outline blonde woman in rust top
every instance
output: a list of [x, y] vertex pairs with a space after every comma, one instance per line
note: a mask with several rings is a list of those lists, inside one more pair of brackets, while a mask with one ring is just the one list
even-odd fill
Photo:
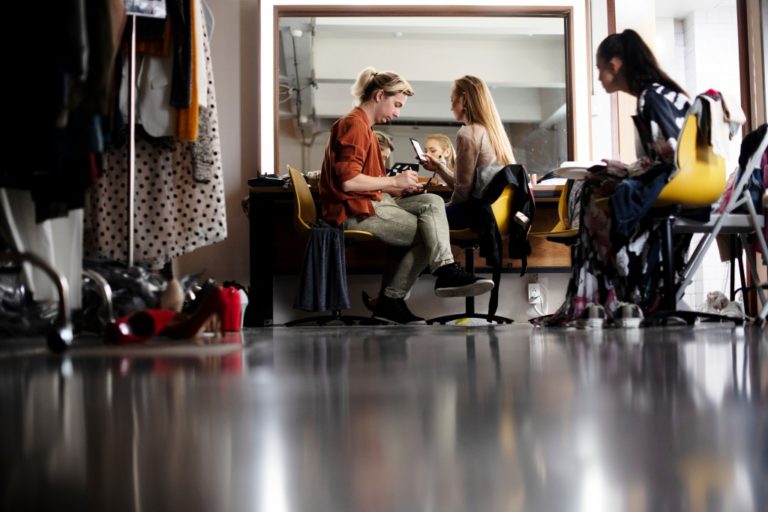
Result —
[[464, 207], [471, 198], [481, 198], [485, 189], [497, 172], [506, 165], [515, 163], [512, 147], [507, 137], [488, 87], [482, 79], [467, 75], [454, 81], [451, 97], [451, 110], [456, 120], [465, 125], [459, 129], [456, 139], [456, 157], [455, 168], [451, 169], [433, 156], [429, 155], [430, 160], [424, 164], [428, 170], [435, 171], [453, 188], [452, 196], [446, 205], [450, 225], [452, 229], [467, 227], [468, 221], [464, 212]]
[[407, 81], [394, 72], [377, 72], [372, 68], [366, 68], [359, 75], [351, 90], [359, 105], [348, 114], [334, 123], [324, 155], [320, 184], [320, 195], [323, 218], [328, 222], [348, 228], [369, 231], [387, 244], [410, 248], [400, 262], [391, 282], [380, 296], [373, 316], [399, 323], [420, 323], [424, 320], [410, 312], [403, 299], [425, 267], [436, 276], [435, 293], [439, 296], [468, 296], [488, 292], [493, 286], [492, 280], [476, 278], [453, 262], [444, 205], [440, 196], [425, 193], [409, 194], [422, 190], [414, 171], [406, 171], [390, 177], [385, 175], [379, 143], [372, 128], [374, 124], [385, 123], [398, 118], [409, 97], [415, 94]]

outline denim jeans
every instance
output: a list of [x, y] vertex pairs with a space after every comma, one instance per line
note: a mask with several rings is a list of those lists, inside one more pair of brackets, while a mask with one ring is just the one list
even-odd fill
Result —
[[382, 201], [372, 201], [376, 214], [361, 221], [351, 218], [345, 222], [345, 229], [358, 229], [370, 232], [387, 244], [411, 248], [401, 260], [390, 284], [385, 289], [384, 294], [391, 298], [403, 298], [415, 282], [421, 272], [427, 267], [432, 273], [439, 267], [453, 262], [444, 200], [435, 194], [421, 194], [398, 198], [382, 193]]

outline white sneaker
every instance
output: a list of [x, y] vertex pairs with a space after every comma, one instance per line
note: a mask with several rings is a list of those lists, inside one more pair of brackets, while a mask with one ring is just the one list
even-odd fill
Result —
[[602, 305], [594, 304], [588, 304], [581, 316], [577, 321], [577, 326], [581, 328], [592, 329], [599, 329], [603, 327], [606, 319], [606, 313], [604, 308]]
[[638, 305], [630, 303], [620, 303], [616, 310], [614, 319], [614, 323], [617, 327], [628, 328], [638, 328], [644, 317], [642, 310]]
[[741, 303], [733, 301], [729, 301], [727, 305], [720, 311], [720, 314], [728, 317], [740, 319], [744, 320], [745, 316]]

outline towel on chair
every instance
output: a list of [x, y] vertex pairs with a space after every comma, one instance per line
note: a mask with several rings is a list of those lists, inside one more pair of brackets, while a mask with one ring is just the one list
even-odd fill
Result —
[[294, 302], [294, 308], [312, 312], [341, 310], [350, 308], [347, 283], [343, 229], [333, 226], [322, 220], [318, 221], [310, 230], [298, 289]]

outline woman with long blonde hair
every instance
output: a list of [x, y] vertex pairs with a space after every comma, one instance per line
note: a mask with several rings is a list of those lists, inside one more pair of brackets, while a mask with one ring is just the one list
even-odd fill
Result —
[[464, 125], [459, 130], [456, 137], [456, 154], [455, 169], [450, 169], [433, 156], [427, 155], [430, 159], [424, 162], [424, 166], [429, 170], [437, 172], [454, 190], [447, 206], [449, 222], [452, 228], [466, 227], [468, 222], [462, 204], [473, 198], [480, 199], [486, 188], [498, 171], [507, 165], [516, 163], [512, 149], [489, 89], [485, 82], [477, 77], [466, 75], [454, 81], [451, 96], [451, 110], [456, 120]]

